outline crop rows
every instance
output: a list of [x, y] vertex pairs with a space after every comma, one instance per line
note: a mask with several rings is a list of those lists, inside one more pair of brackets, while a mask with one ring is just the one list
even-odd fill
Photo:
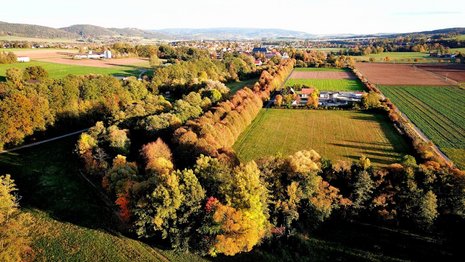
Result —
[[[465, 90], [455, 87], [439, 87], [417, 86], [380, 86], [382, 91], [405, 114], [409, 117], [414, 124], [418, 127], [437, 145], [446, 152], [453, 152], [465, 150]], [[465, 165], [460, 158], [455, 158], [451, 155], [448, 156], [460, 166]], [[456, 152], [452, 155], [459, 155]]]

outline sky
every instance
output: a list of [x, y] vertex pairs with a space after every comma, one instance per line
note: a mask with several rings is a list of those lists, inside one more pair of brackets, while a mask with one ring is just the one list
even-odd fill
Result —
[[265, 1], [241, 0], [166, 0], [162, 1], [150, 0], [28, 0], [12, 0], [3, 2], [0, 11], [0, 21], [14, 23], [30, 23], [58, 28], [76, 24], [91, 24], [106, 27], [133, 27], [143, 29], [187, 28], [235, 27], [260, 28], [276, 28], [293, 30], [316, 34], [328, 34], [351, 33], [359, 34], [372, 33], [396, 33], [420, 31], [454, 27], [465, 27], [465, 5], [462, 0], [444, 0], [440, 1], [424, 0], [391, 0], [387, 1], [371, 0], [269, 0]]

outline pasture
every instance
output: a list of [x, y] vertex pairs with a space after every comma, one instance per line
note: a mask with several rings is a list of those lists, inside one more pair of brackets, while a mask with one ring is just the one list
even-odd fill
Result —
[[461, 168], [465, 168], [465, 90], [455, 87], [410, 86], [380, 86], [381, 90], [409, 119], [445, 153], [453, 161]]
[[363, 155], [367, 156], [375, 166], [385, 166], [398, 161], [404, 155], [409, 153], [409, 148], [405, 140], [400, 136], [386, 117], [382, 115], [355, 111], [303, 110], [263, 109], [249, 127], [242, 133], [233, 147], [241, 161], [247, 161], [273, 155], [288, 155], [300, 150], [314, 149], [323, 157], [333, 160], [347, 160], [352, 161], [357, 160]]
[[54, 63], [38, 61], [30, 61], [32, 62], [24, 63], [4, 64], [0, 64], [0, 80], [5, 78], [5, 74], [7, 69], [12, 68], [17, 68], [24, 69], [30, 66], [41, 66], [48, 71], [50, 78], [61, 78], [67, 75], [72, 74], [76, 75], [99, 74], [119, 76], [137, 76], [140, 72], [140, 68], [133, 66], [117, 66], [106, 68], [102, 67], [98, 67], [75, 65], [69, 65]]
[[355, 68], [359, 70], [368, 80], [374, 84], [381, 85], [420, 85], [443, 86], [455, 85], [455, 82], [446, 80], [442, 77], [422, 69], [416, 65], [406, 64], [397, 64], [375, 63], [356, 63]]
[[294, 72], [350, 72], [350, 70], [345, 68], [332, 68], [318, 67], [320, 68], [313, 67], [309, 67], [301, 68], [303, 67], [298, 67], [294, 69]]
[[351, 71], [347, 69], [331, 68], [295, 68], [290, 77], [285, 84], [287, 86], [291, 86], [299, 84], [314, 87], [321, 91], [363, 91], [364, 89], [362, 84], [354, 75]]
[[290, 79], [286, 82], [286, 86], [292, 86], [298, 84], [306, 85], [312, 87], [316, 88], [321, 91], [363, 91], [364, 87], [360, 81], [355, 79]]

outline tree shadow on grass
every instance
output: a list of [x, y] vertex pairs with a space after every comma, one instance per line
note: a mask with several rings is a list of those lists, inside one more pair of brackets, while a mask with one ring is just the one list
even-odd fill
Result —
[[0, 155], [0, 169], [5, 173], [10, 173], [15, 180], [21, 197], [20, 205], [24, 207], [42, 210], [49, 214], [54, 219], [65, 222], [69, 222], [84, 227], [103, 230], [109, 232], [115, 231], [117, 223], [110, 209], [100, 199], [96, 191], [85, 181], [79, 176], [79, 162], [73, 151], [78, 136], [73, 136], [67, 138], [16, 151], [17, 152]]

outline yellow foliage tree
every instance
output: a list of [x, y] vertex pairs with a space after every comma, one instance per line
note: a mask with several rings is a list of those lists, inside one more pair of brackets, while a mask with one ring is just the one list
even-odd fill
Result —
[[4, 176], [0, 176], [0, 261], [20, 261], [25, 259], [25, 255], [29, 254], [31, 250], [29, 246], [30, 240], [27, 227], [31, 222], [31, 218], [29, 214], [25, 214], [20, 212], [17, 198], [11, 193], [16, 190], [14, 182], [9, 175]]

